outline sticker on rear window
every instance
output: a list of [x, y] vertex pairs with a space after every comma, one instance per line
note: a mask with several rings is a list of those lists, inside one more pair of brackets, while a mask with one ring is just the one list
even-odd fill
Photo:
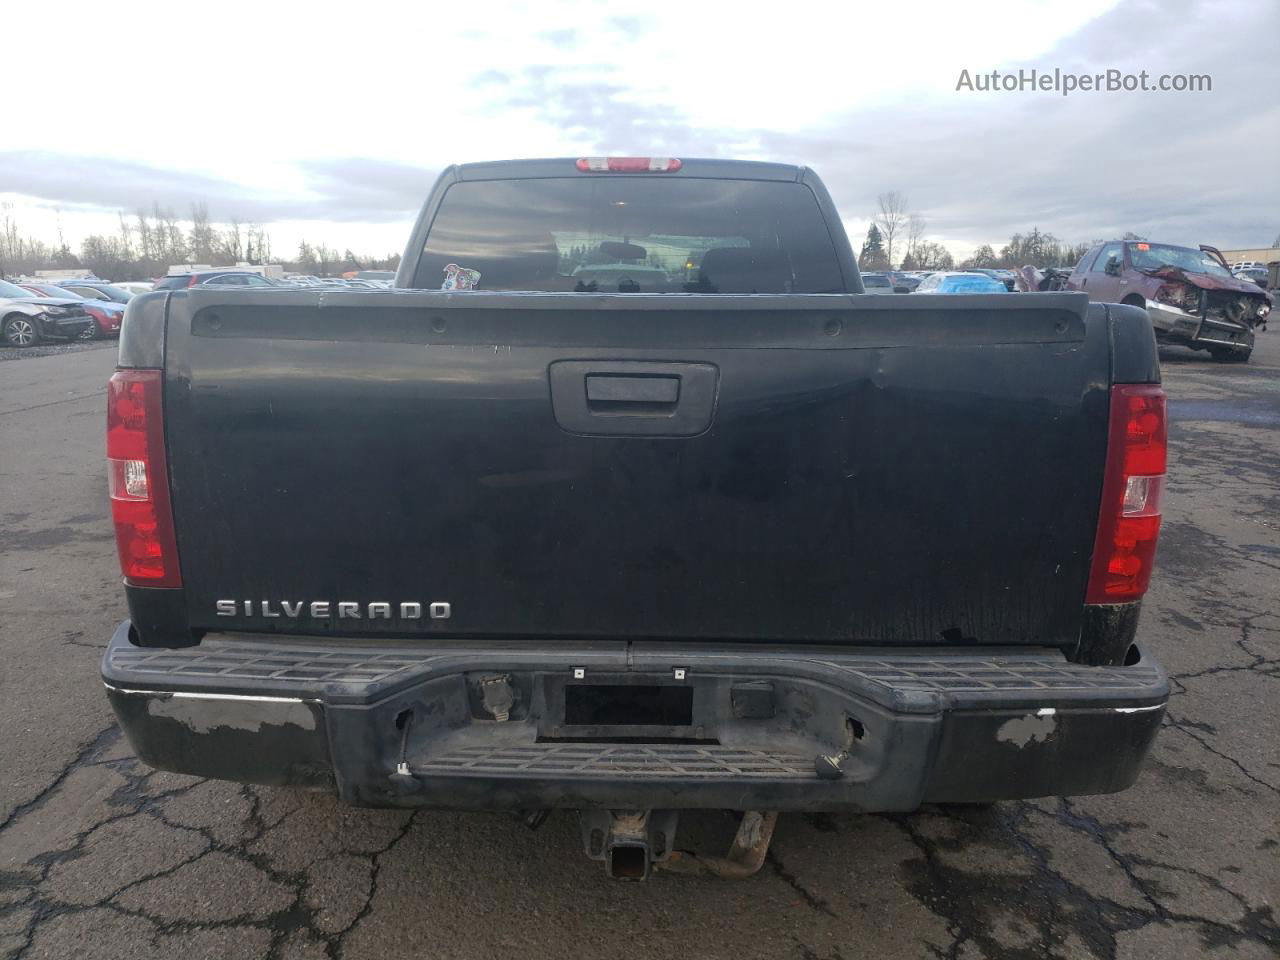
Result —
[[445, 278], [441, 286], [442, 291], [459, 291], [474, 290], [478, 285], [481, 275], [479, 271], [459, 266], [458, 264], [450, 263], [444, 268]]

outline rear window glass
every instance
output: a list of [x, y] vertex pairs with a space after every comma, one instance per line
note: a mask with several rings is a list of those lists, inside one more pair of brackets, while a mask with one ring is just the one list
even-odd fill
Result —
[[631, 293], [839, 293], [845, 290], [832, 241], [813, 193], [801, 183], [602, 176], [465, 182], [450, 186], [431, 226], [414, 282], [415, 287], [512, 291]]
[[189, 285], [189, 277], [185, 276], [170, 276], [162, 279], [157, 282], [153, 289], [158, 291], [183, 288]]

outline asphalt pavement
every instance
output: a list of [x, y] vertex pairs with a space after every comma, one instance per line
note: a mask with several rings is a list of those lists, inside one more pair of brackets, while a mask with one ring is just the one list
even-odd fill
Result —
[[[662, 876], [641, 885], [612, 882], [581, 851], [574, 816], [558, 812], [537, 832], [497, 815], [352, 810], [327, 795], [250, 787], [153, 772], [135, 760], [113, 722], [97, 672], [104, 643], [125, 612], [107, 507], [103, 465], [104, 390], [115, 357], [111, 349], [53, 350], [50, 355], [0, 361], [0, 898], [0, 956], [18, 958], [275, 958], [279, 960], [441, 958], [841, 958], [1115, 958], [1125, 960], [1280, 956], [1280, 726], [1277, 722], [1280, 629], [1280, 334], [1264, 333], [1249, 365], [1219, 365], [1186, 350], [1162, 351], [1172, 416], [1170, 478], [1159, 564], [1139, 634], [1174, 677], [1174, 695], [1156, 747], [1136, 786], [1116, 796], [1003, 803], [989, 809], [926, 808], [910, 816], [782, 816], [764, 871], [748, 882]], [[734, 829], [728, 813], [684, 815], [678, 845], [713, 849], [726, 844]]]

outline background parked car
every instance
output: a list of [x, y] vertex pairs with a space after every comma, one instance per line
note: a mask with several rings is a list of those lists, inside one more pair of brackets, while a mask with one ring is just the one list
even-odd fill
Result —
[[1261, 287], [1266, 288], [1268, 281], [1269, 271], [1264, 267], [1258, 266], [1236, 268], [1232, 274], [1238, 279], [1254, 282]]
[[[80, 301], [84, 310], [95, 322], [93, 326], [87, 328], [82, 335], [83, 340], [118, 336], [125, 309], [123, 304], [111, 300], [94, 297], [74, 291], [60, 285], [32, 282], [18, 284], [37, 296], [51, 298], [68, 298]], [[96, 294], [91, 288], [85, 288]]]
[[150, 281], [116, 281], [112, 285], [130, 293], [136, 295], [153, 291], [154, 283]]
[[997, 268], [993, 271], [996, 276], [995, 278], [1005, 283], [1007, 289], [1012, 291], [1016, 283], [1016, 271], [1006, 268]]
[[920, 282], [920, 277], [910, 272], [894, 271], [890, 271], [888, 275], [895, 293], [908, 293], [913, 292]]
[[983, 274], [1004, 284], [1007, 291], [1013, 291], [1016, 283], [1016, 274], [1011, 270], [1005, 269], [983, 268], [972, 268], [966, 272]]
[[1212, 247], [1193, 248], [1152, 242], [1109, 241], [1095, 245], [1080, 261], [1068, 282], [1069, 288], [1086, 292], [1092, 301], [1129, 304], [1146, 309], [1158, 340], [1208, 351], [1215, 360], [1240, 363], [1248, 359], [1253, 349], [1255, 328], [1264, 325], [1272, 307], [1272, 297], [1255, 283], [1233, 277], [1220, 253]]
[[274, 287], [282, 285], [274, 281], [254, 272], [231, 270], [212, 270], [169, 275], [157, 281], [153, 289], [157, 291], [183, 289], [200, 285], [210, 285], [222, 287]]
[[1008, 289], [1003, 282], [982, 272], [943, 271], [931, 274], [917, 286], [915, 293], [959, 294], [1008, 293]]
[[79, 300], [69, 297], [50, 298], [37, 296], [15, 284], [0, 279], [0, 341], [7, 347], [30, 347], [47, 338], [77, 339], [94, 326], [94, 321], [84, 310]]
[[119, 286], [104, 281], [90, 280], [70, 280], [57, 282], [57, 286], [75, 293], [88, 299], [108, 300], [120, 304], [127, 304], [132, 297], [134, 293]]

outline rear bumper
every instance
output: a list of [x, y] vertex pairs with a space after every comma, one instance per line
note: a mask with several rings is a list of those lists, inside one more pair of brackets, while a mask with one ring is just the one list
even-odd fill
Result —
[[[365, 643], [268, 637], [208, 637], [199, 646], [172, 650], [132, 646], [127, 621], [115, 632], [103, 661], [103, 676], [113, 708], [140, 759], [164, 770], [253, 783], [335, 787], [346, 801], [361, 806], [419, 806], [503, 810], [567, 807], [905, 811], [925, 802], [963, 802], [1115, 792], [1132, 783], [1161, 723], [1169, 688], [1163, 670], [1148, 657], [1123, 668], [1068, 664], [1055, 650], [927, 649], [912, 651], [722, 644], [557, 643], [553, 648], [500, 642]], [[665, 729], [633, 728], [637, 736], [566, 722], [565, 689], [578, 685], [688, 687], [689, 723]], [[503, 722], [485, 711], [482, 685], [497, 678], [515, 697]], [[815, 758], [841, 754], [839, 777], [825, 780], [815, 773]]]

